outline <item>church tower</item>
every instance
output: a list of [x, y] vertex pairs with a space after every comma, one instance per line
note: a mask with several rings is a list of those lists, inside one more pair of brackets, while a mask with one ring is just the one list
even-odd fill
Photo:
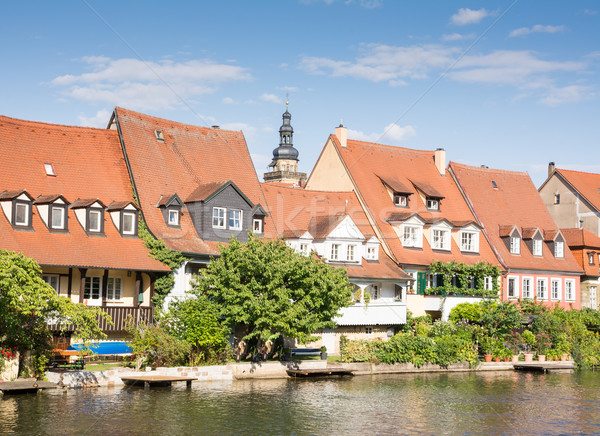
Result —
[[283, 123], [279, 130], [280, 139], [279, 146], [273, 150], [273, 160], [268, 166], [272, 168], [271, 172], [264, 173], [264, 181], [267, 183], [275, 183], [299, 185], [306, 180], [306, 173], [302, 173], [298, 172], [298, 150], [293, 147], [293, 129], [290, 123], [291, 119], [291, 115], [288, 110], [289, 101], [286, 101], [286, 110], [282, 116]]

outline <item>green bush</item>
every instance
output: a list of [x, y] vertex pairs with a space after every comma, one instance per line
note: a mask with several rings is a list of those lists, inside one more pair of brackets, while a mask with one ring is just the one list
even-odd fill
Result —
[[181, 366], [186, 365], [189, 359], [192, 346], [187, 341], [178, 339], [170, 334], [159, 325], [152, 325], [142, 322], [137, 327], [130, 317], [127, 322], [127, 330], [132, 338], [130, 345], [133, 354], [138, 360], [138, 365], [147, 365], [154, 368], [159, 367], [164, 367]]

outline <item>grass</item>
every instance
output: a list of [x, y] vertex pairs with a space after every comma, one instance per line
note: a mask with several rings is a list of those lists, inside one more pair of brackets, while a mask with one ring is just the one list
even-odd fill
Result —
[[87, 371], [106, 371], [111, 369], [115, 367], [124, 366], [124, 364], [119, 362], [115, 363], [102, 363], [86, 364], [84, 370]]

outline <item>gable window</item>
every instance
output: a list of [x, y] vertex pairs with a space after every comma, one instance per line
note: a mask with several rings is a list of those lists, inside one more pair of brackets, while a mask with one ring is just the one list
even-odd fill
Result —
[[511, 236], [510, 239], [510, 253], [513, 254], [520, 254], [520, 237]]
[[101, 232], [102, 228], [102, 212], [99, 210], [90, 209], [88, 213], [88, 232]]
[[518, 298], [519, 296], [519, 292], [517, 278], [515, 277], [509, 277], [508, 280], [507, 288], [507, 292], [508, 298]]
[[377, 259], [377, 248], [375, 247], [367, 247], [367, 254], [366, 258], [369, 260], [373, 260]]
[[348, 245], [347, 248], [347, 255], [346, 257], [347, 261], [355, 261], [355, 257], [356, 247], [355, 245]]
[[432, 237], [433, 241], [432, 248], [435, 249], [446, 250], [450, 250], [450, 237], [449, 239], [450, 232], [449, 230], [441, 229], [432, 229]]
[[426, 201], [426, 205], [427, 209], [432, 210], [439, 210], [439, 200], [432, 198], [427, 198]]
[[123, 212], [123, 216], [122, 233], [128, 235], [134, 235], [136, 232], [136, 220], [137, 214], [132, 212]]
[[554, 300], [559, 301], [561, 298], [561, 286], [560, 279], [552, 279], [551, 282], [551, 299]]
[[522, 293], [523, 299], [531, 299], [532, 297], [532, 279], [528, 277], [524, 277], [522, 283]]
[[215, 228], [225, 228], [225, 216], [226, 208], [214, 207], [213, 210], [213, 215], [212, 226]]
[[403, 234], [402, 245], [405, 247], [422, 247], [422, 228], [419, 226], [413, 226], [404, 224], [403, 229]]
[[233, 230], [241, 230], [242, 228], [242, 210], [233, 209], [229, 211], [229, 228]]
[[168, 225], [177, 226], [179, 226], [179, 211], [175, 209], [169, 209], [168, 212]]
[[402, 194], [395, 192], [394, 191], [393, 200], [395, 205], [401, 207], [406, 207], [408, 204], [408, 198], [406, 194]]
[[547, 298], [547, 279], [542, 278], [538, 278], [537, 281], [537, 299], [540, 300], [546, 300]]
[[554, 195], [554, 204], [556, 205], [560, 204], [560, 194], [556, 193]]
[[58, 293], [59, 293], [60, 287], [60, 277], [59, 275], [51, 274], [45, 274], [43, 275], [42, 276], [42, 280], [43, 280], [47, 283]]
[[340, 250], [340, 244], [332, 244], [331, 249], [331, 253], [330, 260], [339, 260]]
[[66, 228], [65, 221], [66, 212], [66, 208], [62, 206], [51, 206], [50, 225], [51, 229], [57, 229], [61, 230]]
[[307, 243], [300, 243], [299, 250], [302, 255], [307, 256], [308, 256], [309, 252], [309, 244]]
[[253, 219], [253, 233], [258, 234], [264, 233], [263, 232], [262, 228], [263, 226], [263, 220], [261, 219], [255, 219], [257, 218]]
[[84, 295], [84, 299], [92, 300], [96, 300], [100, 299], [101, 285], [101, 277], [85, 277]]
[[566, 279], [568, 280], [565, 280], [565, 300], [568, 301], [574, 301], [575, 299], [575, 281], [570, 279]]
[[14, 224], [20, 226], [30, 226], [30, 203], [15, 202], [15, 219]]
[[107, 281], [107, 300], [114, 301], [122, 299], [122, 279], [119, 277], [109, 277]]
[[556, 241], [555, 243], [554, 250], [554, 254], [556, 258], [563, 258], [564, 256], [564, 243], [560, 241]]
[[540, 239], [533, 239], [532, 242], [532, 251], [534, 256], [542, 256], [542, 240]]
[[478, 233], [474, 232], [463, 231], [461, 234], [461, 251], [476, 252], [479, 250], [478, 243]]

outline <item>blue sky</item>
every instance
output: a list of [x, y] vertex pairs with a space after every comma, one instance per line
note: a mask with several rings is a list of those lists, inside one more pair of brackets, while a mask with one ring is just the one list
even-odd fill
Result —
[[0, 70], [0, 115], [61, 124], [105, 127], [115, 105], [186, 123], [243, 131], [260, 177], [265, 170], [276, 147], [287, 93], [294, 131], [294, 144], [300, 152], [300, 170], [310, 172], [328, 136], [342, 120], [352, 138], [418, 149], [446, 148], [447, 158], [461, 163], [528, 172], [538, 187], [545, 178], [549, 160], [559, 167], [600, 173], [600, 3], [596, 1], [393, 1], [389, 0], [219, 1], [55, 1], [4, 2], [0, 38], [3, 42], [3, 64]]

